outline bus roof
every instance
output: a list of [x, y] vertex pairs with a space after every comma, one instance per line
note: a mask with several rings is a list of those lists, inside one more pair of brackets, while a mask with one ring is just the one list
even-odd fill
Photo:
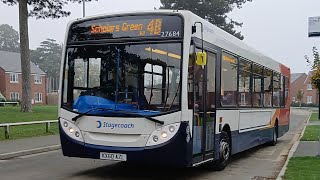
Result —
[[207, 21], [196, 15], [190, 11], [184, 10], [148, 10], [146, 11], [134, 11], [111, 13], [98, 15], [85, 17], [76, 19], [69, 22], [67, 29], [69, 29], [70, 25], [75, 22], [83, 21], [111, 16], [118, 16], [135, 15], [140, 14], [140, 15], [157, 13], [162, 14], [179, 14], [183, 16], [185, 20], [185, 27], [192, 25], [196, 22], [202, 22], [204, 25], [204, 30], [208, 33], [204, 33], [204, 39], [208, 42], [212, 43], [217, 46], [221, 48], [236, 54], [242, 57], [269, 68], [280, 72], [279, 66], [285, 67], [285, 68], [289, 69], [288, 67], [267, 56], [255, 49], [249, 46], [241, 40], [223, 30]]

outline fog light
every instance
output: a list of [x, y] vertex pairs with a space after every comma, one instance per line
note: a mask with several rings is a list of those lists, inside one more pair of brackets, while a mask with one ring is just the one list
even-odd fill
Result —
[[159, 140], [158, 136], [153, 136], [153, 141], [156, 142]]
[[166, 138], [168, 136], [166, 132], [162, 132], [161, 136], [162, 138]]
[[175, 127], [174, 126], [170, 126], [169, 129], [169, 130], [172, 134], [175, 130]]
[[69, 130], [70, 133], [72, 134], [74, 131], [74, 129], [70, 127]]
[[80, 134], [77, 130], [75, 133], [76, 138], [77, 137], [81, 136], [80, 135]]
[[69, 124], [65, 121], [63, 124], [64, 127], [67, 127], [68, 125]]

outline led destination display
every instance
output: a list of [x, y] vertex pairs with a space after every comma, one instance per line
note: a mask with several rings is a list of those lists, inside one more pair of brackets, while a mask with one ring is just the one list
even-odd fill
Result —
[[69, 42], [90, 40], [94, 40], [116, 38], [126, 38], [149, 37], [161, 37], [159, 38], [182, 37], [182, 21], [180, 17], [176, 16], [127, 16], [125, 17], [119, 17], [99, 19], [87, 21], [79, 23], [72, 25], [70, 31], [68, 40]]

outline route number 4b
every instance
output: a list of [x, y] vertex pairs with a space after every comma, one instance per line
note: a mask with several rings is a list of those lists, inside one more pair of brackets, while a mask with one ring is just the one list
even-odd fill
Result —
[[150, 35], [159, 35], [161, 31], [162, 25], [162, 19], [152, 19], [148, 25], [147, 27], [147, 31], [148, 31]]

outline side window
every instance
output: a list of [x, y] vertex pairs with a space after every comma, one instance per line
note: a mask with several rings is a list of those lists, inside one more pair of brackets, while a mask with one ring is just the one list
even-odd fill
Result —
[[280, 74], [275, 72], [273, 75], [273, 105], [274, 107], [278, 107], [280, 106], [281, 92], [280, 80], [281, 78]]
[[263, 98], [262, 94], [263, 86], [263, 78], [264, 80], [263, 71], [263, 67], [259, 66], [256, 64], [254, 64], [253, 67], [253, 87], [252, 92], [253, 90], [252, 96], [252, 100], [254, 108], [255, 107], [261, 107], [263, 104]]
[[285, 106], [285, 92], [284, 94], [285, 85], [284, 80], [285, 82], [285, 77], [283, 76], [281, 76], [280, 83], [280, 97], [281, 95], [280, 102], [280, 106], [283, 107]]
[[238, 90], [239, 94], [238, 101], [239, 106], [245, 107], [250, 106], [251, 108], [251, 88], [252, 83], [251, 81], [252, 63], [248, 61], [244, 60], [240, 60], [239, 66], [240, 64], [239, 71], [239, 86]]
[[263, 96], [264, 106], [267, 107], [272, 107], [272, 71], [267, 69], [264, 69], [264, 87]]
[[285, 107], [286, 105], [288, 100], [289, 92], [289, 85], [290, 87], [289, 82], [289, 80], [286, 76], [285, 78], [285, 83], [284, 81], [285, 85], [285, 89], [284, 87], [285, 93]]
[[237, 71], [238, 67], [237, 58], [234, 56], [230, 55], [226, 53], [222, 53], [222, 58], [221, 77], [221, 105], [224, 106], [236, 106], [237, 82]]

